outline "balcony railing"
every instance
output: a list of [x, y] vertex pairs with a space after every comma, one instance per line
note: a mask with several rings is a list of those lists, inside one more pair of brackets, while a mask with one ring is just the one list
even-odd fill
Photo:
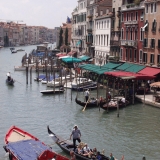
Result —
[[144, 2], [140, 2], [140, 4], [138, 5], [134, 4], [134, 3], [122, 5], [121, 8], [122, 11], [127, 10], [131, 10], [140, 9], [145, 7]]
[[124, 24], [127, 25], [133, 25], [138, 24], [138, 21], [134, 20], [132, 21], [125, 21]]
[[92, 33], [92, 29], [90, 28], [88, 29], [87, 30], [88, 33]]
[[111, 46], [119, 46], [120, 45], [119, 41], [113, 40], [111, 40], [110, 43]]
[[121, 45], [124, 46], [134, 47], [137, 48], [137, 41], [135, 40], [121, 40]]

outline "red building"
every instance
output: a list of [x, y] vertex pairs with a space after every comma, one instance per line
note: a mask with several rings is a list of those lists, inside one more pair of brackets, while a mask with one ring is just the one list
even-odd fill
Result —
[[120, 60], [122, 61], [126, 61], [136, 63], [142, 63], [143, 49], [143, 36], [144, 18], [144, 1], [136, 0], [123, 0], [121, 10], [121, 39], [120, 56]]

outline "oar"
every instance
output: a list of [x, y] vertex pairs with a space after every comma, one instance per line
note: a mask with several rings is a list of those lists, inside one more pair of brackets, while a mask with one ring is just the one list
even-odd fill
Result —
[[70, 138], [68, 139], [66, 139], [62, 141], [53, 143], [53, 144], [47, 146], [52, 146], [56, 144], [59, 144], [68, 140], [70, 140]]
[[13, 81], [15, 81], [23, 85], [22, 83], [16, 80]]
[[85, 111], [86, 107], [90, 99], [89, 97], [88, 100], [88, 101], [87, 101], [85, 106], [82, 111]]

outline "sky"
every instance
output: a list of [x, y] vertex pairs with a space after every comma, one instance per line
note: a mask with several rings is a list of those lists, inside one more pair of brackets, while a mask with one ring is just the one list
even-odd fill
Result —
[[[70, 17], [72, 12], [77, 5], [77, 1], [79, 0], [0, 0], [0, 21], [10, 20], [15, 22], [20, 21], [17, 23], [23, 23], [29, 26], [44, 26], [48, 28], [52, 28], [61, 26], [62, 24], [66, 22], [67, 16]], [[19, 22], [22, 21], [24, 22]]]

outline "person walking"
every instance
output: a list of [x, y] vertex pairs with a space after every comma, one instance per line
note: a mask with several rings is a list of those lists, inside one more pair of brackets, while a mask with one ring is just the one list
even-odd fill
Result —
[[86, 103], [88, 101], [90, 93], [89, 94], [89, 90], [88, 88], [85, 92], [85, 97]]
[[73, 135], [73, 140], [74, 152], [76, 148], [76, 139], [80, 144], [81, 140], [80, 137], [81, 139], [81, 134], [80, 129], [79, 131], [77, 124], [76, 126], [75, 124], [74, 129], [71, 134], [70, 136], [70, 140]]

